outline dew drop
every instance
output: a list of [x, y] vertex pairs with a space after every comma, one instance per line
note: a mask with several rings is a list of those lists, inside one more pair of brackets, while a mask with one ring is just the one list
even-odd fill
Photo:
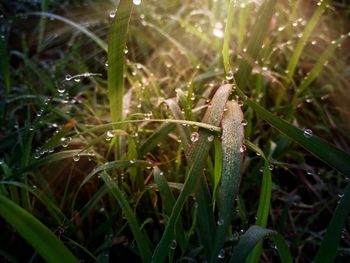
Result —
[[269, 165], [269, 169], [270, 171], [274, 170], [274, 165], [272, 164]]
[[109, 138], [113, 138], [115, 135], [113, 130], [108, 130], [106, 134], [107, 137]]
[[284, 30], [285, 28], [285, 26], [281, 26], [279, 27], [278, 28], [279, 33], [280, 32]]
[[218, 227], [219, 226], [222, 226], [224, 224], [224, 220], [223, 219], [219, 219], [217, 222]]
[[68, 81], [70, 81], [72, 78], [72, 76], [68, 74], [65, 76], [65, 80]]
[[63, 85], [59, 85], [57, 88], [57, 92], [61, 94], [63, 94], [66, 90], [64, 85], [62, 84]]
[[210, 142], [212, 142], [214, 140], [214, 136], [212, 135], [211, 135], [206, 139]]
[[140, 5], [141, 4], [141, 0], [133, 0], [133, 4], [136, 5]]
[[170, 247], [170, 249], [175, 250], [177, 246], [177, 241], [176, 240], [172, 240]]
[[78, 83], [79, 82], [81, 81], [81, 78], [74, 78], [74, 81]]
[[343, 194], [342, 192], [338, 194], [338, 197], [341, 198], [344, 196], [344, 192]]
[[223, 27], [222, 23], [218, 22], [216, 22], [214, 27], [213, 32], [212, 32], [215, 37], [219, 38], [223, 38], [224, 36]]
[[233, 73], [231, 69], [226, 73], [225, 79], [226, 78], [227, 81], [229, 81], [233, 80]]
[[313, 135], [313, 133], [311, 129], [305, 129], [303, 133], [304, 137], [309, 138], [311, 138]]
[[80, 159], [80, 155], [78, 154], [74, 156], [73, 159], [74, 162], [78, 162]]
[[191, 135], [191, 140], [193, 143], [197, 141], [198, 141], [199, 137], [199, 133], [197, 132], [193, 132]]
[[113, 10], [109, 12], [109, 16], [110, 18], [114, 18], [116, 14], [116, 10]]
[[34, 159], [39, 159], [41, 155], [39, 154], [41, 153], [37, 152], [34, 154]]
[[134, 164], [135, 162], [135, 160], [130, 160], [130, 162], [129, 160], [130, 164]]
[[242, 126], [246, 126], [248, 123], [249, 122], [245, 119], [244, 118], [241, 122]]
[[240, 152], [243, 153], [246, 151], [246, 146], [243, 144], [240, 148]]
[[225, 250], [223, 249], [221, 249], [218, 255], [218, 258], [221, 259], [225, 258]]

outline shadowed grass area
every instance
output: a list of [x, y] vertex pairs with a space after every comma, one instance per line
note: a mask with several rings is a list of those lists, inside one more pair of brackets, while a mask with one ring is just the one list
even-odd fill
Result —
[[0, 197], [0, 261], [9, 262], [60, 261], [105, 262], [119, 261], [146, 262], [347, 262], [350, 258], [348, 249], [350, 237], [348, 230], [350, 153], [348, 92], [349, 80], [349, 18], [345, 1], [230, 0], [190, 1], [120, 0], [117, 5], [111, 1], [64, 1], [59, 4], [48, 1], [24, 3], [9, 1], [0, 5], [3, 14], [0, 18], [0, 73]]

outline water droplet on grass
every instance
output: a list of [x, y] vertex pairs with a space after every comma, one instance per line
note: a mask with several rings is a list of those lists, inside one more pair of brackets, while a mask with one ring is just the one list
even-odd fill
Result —
[[78, 154], [74, 156], [73, 159], [74, 162], [78, 162], [80, 159], [80, 155]]
[[223, 219], [219, 219], [217, 222], [217, 225], [220, 226], [224, 224], [224, 220]]
[[177, 246], [177, 241], [176, 240], [172, 240], [170, 247], [170, 249], [175, 250]]
[[133, 0], [133, 4], [136, 5], [140, 5], [141, 4], [141, 0]]
[[225, 79], [226, 78], [227, 81], [229, 81], [233, 80], [233, 73], [231, 69], [226, 73]]
[[214, 27], [213, 32], [212, 32], [215, 37], [219, 38], [223, 38], [224, 36], [223, 27], [222, 23], [218, 22], [216, 22]]
[[248, 123], [249, 122], [245, 119], [244, 118], [241, 122], [242, 126], [246, 126]]
[[211, 135], [206, 139], [210, 142], [212, 142], [214, 140], [214, 136], [212, 135]]
[[197, 132], [193, 132], [191, 135], [191, 140], [193, 143], [197, 141], [198, 141], [199, 137], [199, 133]]
[[68, 81], [70, 81], [72, 78], [72, 76], [68, 74], [65, 76], [65, 80]]
[[115, 135], [113, 130], [108, 130], [106, 134], [108, 138], [113, 138]]
[[313, 133], [311, 129], [305, 129], [303, 133], [304, 137], [309, 138], [311, 138], [313, 135]]
[[116, 10], [112, 10], [111, 12], [110, 10], [109, 16], [110, 18], [114, 18], [116, 14]]
[[246, 151], [246, 146], [243, 144], [240, 148], [240, 152], [243, 153]]
[[221, 249], [218, 255], [218, 258], [221, 259], [225, 258], [225, 250], [223, 249]]

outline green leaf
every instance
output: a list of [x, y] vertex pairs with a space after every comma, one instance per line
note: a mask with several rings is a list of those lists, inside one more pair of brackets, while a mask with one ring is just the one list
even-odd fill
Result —
[[227, 73], [230, 69], [229, 50], [229, 46], [231, 37], [231, 33], [233, 22], [236, 0], [230, 0], [228, 6], [227, 21], [225, 26], [224, 41], [223, 46], [222, 53], [224, 68], [225, 72]]
[[237, 245], [234, 249], [233, 254], [231, 258], [230, 263], [244, 263], [248, 255], [258, 242], [266, 238], [271, 238], [273, 242], [276, 246], [282, 263], [292, 263], [292, 258], [289, 251], [288, 247], [281, 235], [276, 232], [272, 230], [267, 229], [254, 225], [249, 228], [244, 234]]
[[214, 252], [212, 256], [211, 262], [215, 262], [220, 249], [222, 249], [228, 230], [229, 225], [233, 215], [234, 201], [237, 196], [241, 179], [242, 150], [244, 146], [244, 131], [242, 123], [243, 119], [243, 113], [237, 102], [229, 101], [226, 104], [226, 111], [222, 120], [222, 172], [220, 188], [219, 187], [220, 199], [219, 214], [218, 225], [215, 237], [215, 241]]
[[247, 105], [253, 109], [266, 121], [276, 128], [281, 132], [285, 134], [321, 160], [327, 164], [345, 175], [350, 175], [350, 156], [346, 153], [333, 145], [316, 136], [311, 134], [311, 136], [307, 134], [305, 135], [305, 131], [302, 130], [288, 123], [282, 119], [272, 114], [268, 111], [251, 100], [247, 98], [241, 90], [238, 87], [236, 90], [240, 97], [242, 97], [244, 101]]
[[74, 256], [60, 240], [44, 225], [37, 219], [25, 210], [7, 198], [0, 195], [0, 216], [2, 217], [31, 245], [46, 262], [54, 263], [55, 262], [60, 263], [64, 258], [64, 262], [80, 262]]
[[337, 254], [337, 250], [341, 236], [350, 212], [350, 184], [349, 182], [343, 192], [344, 194], [342, 198], [341, 198], [330, 222], [325, 235], [321, 243], [321, 245], [317, 254], [314, 261], [316, 263], [329, 263], [333, 262]]
[[141, 231], [135, 215], [123, 193], [115, 182], [106, 172], [102, 172], [101, 177], [107, 186], [111, 191], [116, 200], [121, 208], [128, 222], [130, 228], [136, 241], [139, 252], [143, 262], [149, 262], [151, 258], [151, 250], [149, 242], [146, 236]]
[[120, 1], [117, 11], [108, 35], [108, 94], [109, 98], [110, 106], [111, 117], [113, 122], [121, 121], [123, 116], [122, 112], [123, 110], [124, 82], [124, 76], [125, 52], [127, 35], [127, 31], [132, 9], [133, 5], [132, 1]]

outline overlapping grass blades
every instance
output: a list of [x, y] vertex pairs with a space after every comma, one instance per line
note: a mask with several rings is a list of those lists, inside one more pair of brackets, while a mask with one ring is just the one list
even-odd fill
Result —
[[271, 238], [273, 242], [276, 246], [282, 263], [292, 263], [292, 258], [290, 254], [288, 246], [281, 235], [276, 232], [272, 230], [267, 229], [254, 225], [249, 228], [242, 237], [239, 242], [234, 248], [233, 254], [231, 258], [230, 263], [244, 263], [248, 255], [253, 248], [262, 240], [266, 238]]
[[141, 231], [135, 215], [124, 196], [123, 192], [120, 189], [116, 183], [106, 172], [102, 172], [101, 177], [104, 181], [107, 186], [111, 191], [116, 200], [117, 201], [126, 217], [129, 226], [132, 232], [137, 244], [138, 250], [143, 261], [144, 262], [150, 262], [151, 256], [152, 255], [151, 250], [150, 244], [145, 234]]
[[[202, 176], [202, 171], [204, 163], [208, 155], [211, 145], [209, 137], [212, 138], [213, 134], [209, 131], [200, 129], [200, 135], [198, 141], [195, 142], [197, 151], [192, 154], [190, 170], [181, 192], [174, 206], [164, 233], [159, 243], [156, 248], [152, 258], [152, 262], [164, 262], [168, 252], [168, 250], [173, 239], [175, 224], [188, 197], [195, 189], [199, 182], [199, 177]], [[228, 97], [232, 91], [231, 85], [222, 85], [215, 94], [212, 100], [211, 108], [208, 109], [204, 117], [204, 121], [213, 125], [219, 125], [224, 109]]]
[[222, 171], [220, 187], [219, 186], [220, 200], [218, 222], [215, 238], [214, 252], [211, 259], [211, 262], [215, 262], [220, 249], [222, 249], [228, 230], [229, 225], [233, 215], [233, 205], [238, 193], [241, 179], [241, 165], [243, 160], [244, 144], [244, 132], [242, 123], [243, 119], [243, 114], [240, 107], [237, 102], [229, 101], [225, 104], [227, 110], [224, 115], [222, 122]]
[[123, 107], [124, 85], [124, 75], [125, 53], [127, 34], [128, 26], [133, 5], [132, 1], [120, 1], [117, 11], [108, 35], [108, 94], [110, 105], [110, 109], [112, 121], [113, 122], [121, 121], [123, 116]]
[[252, 66], [254, 62], [258, 57], [262, 45], [268, 31], [270, 22], [272, 17], [277, 0], [269, 0], [264, 2], [259, 11], [258, 17], [252, 30], [250, 38], [248, 42], [246, 55], [248, 56], [249, 62], [245, 59], [241, 60], [239, 65], [239, 69], [236, 76], [237, 85], [243, 90], [245, 90], [247, 84], [252, 71]]
[[28, 212], [4, 196], [0, 195], [0, 215], [34, 248], [45, 261], [51, 263], [60, 262], [64, 259], [65, 262], [71, 263], [75, 262], [79, 262], [68, 249], [49, 229], [33, 216]]

